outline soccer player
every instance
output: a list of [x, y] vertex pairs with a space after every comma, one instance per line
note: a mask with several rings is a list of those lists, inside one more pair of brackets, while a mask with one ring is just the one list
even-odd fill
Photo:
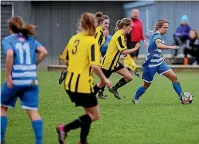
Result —
[[[113, 36], [110, 42], [106, 53], [102, 61], [101, 65], [102, 70], [106, 76], [107, 77], [109, 78], [113, 72], [116, 72], [122, 76], [123, 76], [116, 85], [109, 89], [110, 92], [114, 94], [114, 95], [117, 99], [121, 99], [117, 91], [117, 89], [123, 86], [132, 80], [132, 76], [129, 70], [122, 65], [119, 61], [120, 55], [123, 54], [128, 54], [134, 52], [140, 48], [140, 43], [137, 43], [134, 49], [127, 49], [126, 43], [125, 40], [125, 35], [129, 33], [131, 30], [131, 25], [132, 21], [131, 20], [127, 18], [123, 18], [116, 23], [116, 30], [117, 30]], [[99, 81], [94, 87], [95, 95], [104, 85], [105, 84], [101, 81]]]
[[38, 107], [39, 89], [36, 70], [36, 66], [44, 59], [47, 54], [46, 49], [36, 40], [32, 36], [36, 34], [35, 26], [31, 24], [25, 25], [22, 18], [17, 16], [13, 16], [8, 21], [8, 28], [10, 35], [4, 38], [2, 42], [2, 46], [6, 55], [6, 82], [2, 85], [1, 94], [1, 143], [5, 143], [5, 136], [8, 118], [7, 117], [7, 112], [8, 108], [13, 108], [18, 98], [21, 100], [22, 108], [26, 110], [29, 117], [32, 122], [32, 127], [34, 131], [36, 140], [36, 144], [43, 144], [43, 123], [41, 118], [38, 112]]
[[100, 47], [101, 49], [101, 47], [105, 42], [105, 37], [103, 33], [103, 31], [108, 29], [109, 27], [110, 22], [110, 18], [106, 15], [102, 15], [104, 14], [101, 12], [96, 12], [96, 14], [95, 14], [98, 24], [97, 29], [96, 27], [96, 32], [94, 36], [95, 39], [97, 40]]
[[60, 144], [64, 144], [65, 139], [69, 131], [79, 128], [81, 128], [80, 135], [80, 140], [79, 144], [87, 144], [87, 138], [91, 125], [91, 123], [99, 119], [100, 113], [99, 107], [98, 105], [96, 96], [94, 95], [93, 84], [93, 78], [91, 74], [91, 69], [100, 77], [101, 81], [106, 84], [107, 88], [111, 86], [110, 80], [105, 77], [99, 66], [100, 64], [100, 49], [98, 43], [94, 37], [95, 31], [95, 25], [96, 19], [94, 14], [88, 13], [83, 13], [81, 17], [81, 32], [73, 36], [69, 41], [66, 47], [66, 53], [65, 57], [67, 61], [68, 65], [68, 72], [66, 76], [65, 83], [65, 88], [72, 102], [74, 102], [76, 106], [81, 106], [84, 108], [85, 114], [81, 116], [72, 122], [65, 125], [60, 125], [57, 127], [58, 139]]
[[163, 75], [170, 79], [172, 83], [174, 89], [178, 95], [181, 102], [182, 104], [183, 102], [182, 100], [183, 92], [176, 76], [172, 69], [169, 66], [165, 61], [163, 57], [162, 50], [163, 49], [176, 49], [179, 47], [175, 46], [170, 46], [163, 44], [165, 43], [165, 39], [164, 35], [167, 33], [168, 27], [168, 21], [163, 19], [164, 20], [159, 20], [155, 26], [154, 34], [152, 36], [150, 40], [148, 51], [148, 54], [146, 60], [143, 65], [143, 74], [142, 79], [144, 80], [144, 84], [138, 88], [138, 89], [134, 97], [133, 98], [133, 102], [136, 104], [140, 102], [140, 98], [141, 96], [151, 84], [151, 83], [156, 72], [160, 75]]

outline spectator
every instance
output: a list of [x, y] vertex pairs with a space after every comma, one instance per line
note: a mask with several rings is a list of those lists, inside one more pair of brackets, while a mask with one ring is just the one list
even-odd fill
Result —
[[108, 46], [109, 42], [111, 41], [112, 35], [109, 34], [109, 30], [106, 29], [106, 31], [105, 29], [103, 33], [105, 37], [105, 42], [103, 46], [101, 48], [101, 56], [104, 57], [106, 53]]
[[[188, 39], [189, 35], [189, 30], [190, 32], [191, 28], [189, 25], [188, 18], [186, 15], [184, 15], [181, 17], [181, 21], [180, 25], [176, 30], [175, 34], [173, 36], [175, 44], [173, 45], [176, 45], [180, 47], [184, 44], [185, 44], [187, 39]], [[178, 50], [175, 50], [174, 55], [174, 56], [178, 56], [177, 55]]]
[[196, 57], [196, 62], [198, 66], [199, 64], [199, 35], [196, 30], [192, 29], [189, 34], [189, 38], [186, 42], [186, 47], [184, 49], [184, 56], [185, 56], [184, 60], [184, 64], [187, 65], [188, 63], [188, 59], [187, 55], [189, 54], [190, 55]]
[[[141, 20], [139, 18], [139, 10], [137, 9], [133, 9], [132, 12], [132, 18], [131, 16], [132, 24], [132, 29], [130, 34], [127, 38], [127, 46], [130, 50], [130, 48], [134, 48], [136, 44], [137, 43], [141, 41], [142, 39], [144, 42], [145, 48], [146, 46], [146, 41], [144, 39], [143, 28]], [[140, 50], [136, 51], [137, 52], [131, 54], [131, 57], [136, 58], [134, 57], [138, 57], [139, 51]]]

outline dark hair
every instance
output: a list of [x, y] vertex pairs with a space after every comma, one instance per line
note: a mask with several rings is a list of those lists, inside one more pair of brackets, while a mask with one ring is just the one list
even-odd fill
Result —
[[11, 17], [8, 21], [9, 28], [13, 31], [12, 32], [19, 34], [20, 33], [25, 37], [27, 38], [28, 36], [35, 35], [36, 33], [36, 26], [32, 24], [29, 24], [25, 25], [23, 19], [21, 17], [17, 16], [12, 16], [14, 17]]
[[110, 19], [107, 15], [103, 15], [103, 12], [99, 11], [95, 13], [95, 16], [98, 22], [98, 25], [102, 24], [100, 23], [102, 22], [106, 19]]
[[158, 21], [155, 25], [154, 32], [158, 31], [158, 29], [162, 27], [164, 23], [168, 23], [169, 25], [169, 23], [166, 19], [162, 19]]
[[93, 36], [95, 33], [95, 28], [96, 30], [95, 25], [95, 19], [96, 21], [95, 15], [91, 13], [86, 12], [82, 14], [81, 18], [80, 27], [86, 31], [87, 31], [89, 36]]
[[117, 31], [117, 30], [121, 29], [125, 26], [130, 26], [132, 22], [131, 19], [127, 18], [123, 18], [123, 19], [117, 21], [116, 24], [115, 30]]

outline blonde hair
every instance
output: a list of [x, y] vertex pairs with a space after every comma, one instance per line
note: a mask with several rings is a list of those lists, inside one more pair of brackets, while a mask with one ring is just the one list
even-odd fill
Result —
[[154, 32], [158, 31], [158, 29], [162, 27], [164, 23], [168, 23], [169, 25], [169, 22], [165, 19], [160, 19], [162, 20], [157, 20], [159, 21], [155, 24], [154, 28], [155, 26], [154, 31]]
[[197, 39], [199, 39], [199, 35], [197, 31], [198, 30], [192, 29], [191, 32], [192, 30], [195, 34]]
[[117, 21], [116, 24], [115, 30], [117, 31], [117, 30], [121, 29], [125, 26], [130, 26], [132, 22], [132, 20], [128, 18], [124, 18], [122, 19]]

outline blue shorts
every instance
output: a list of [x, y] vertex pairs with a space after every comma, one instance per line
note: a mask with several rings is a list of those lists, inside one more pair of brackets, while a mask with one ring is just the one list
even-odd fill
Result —
[[162, 62], [159, 66], [153, 67], [144, 66], [143, 68], [143, 72], [142, 79], [148, 83], [151, 83], [156, 72], [160, 75], [162, 75], [167, 72], [171, 70], [170, 66], [164, 61], [165, 62]]
[[20, 98], [22, 107], [23, 109], [32, 110], [37, 110], [38, 108], [39, 89], [38, 85], [30, 86], [19, 86], [13, 85], [13, 87], [11, 89], [7, 87], [7, 85], [5, 82], [2, 86], [1, 93], [1, 106], [2, 106], [10, 108], [14, 108], [15, 105], [18, 98]]

